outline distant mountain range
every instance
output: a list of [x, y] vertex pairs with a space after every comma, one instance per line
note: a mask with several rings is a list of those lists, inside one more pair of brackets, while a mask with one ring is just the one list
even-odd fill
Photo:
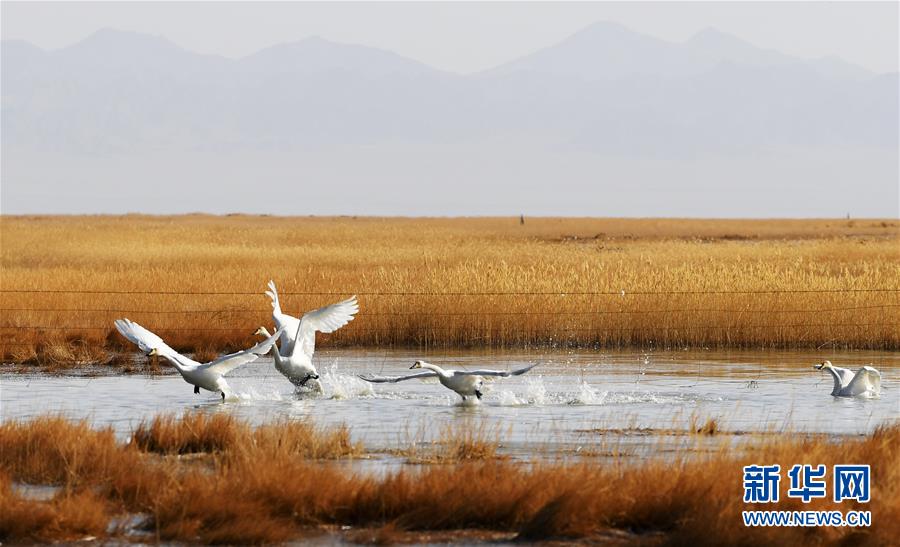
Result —
[[801, 60], [772, 50], [760, 49], [731, 35], [709, 28], [698, 33], [686, 42], [679, 44], [636, 33], [616, 23], [600, 22], [586, 28], [560, 43], [501, 66], [491, 72], [498, 73], [527, 71], [596, 80], [615, 80], [631, 76], [694, 76], [711, 70], [724, 62], [749, 67], [804, 67], [825, 76], [856, 78], [865, 78], [873, 75], [864, 69], [833, 57], [811, 60]]
[[[2, 41], [2, 141], [4, 152], [23, 151], [21, 158], [86, 157], [108, 154], [133, 157], [162, 153], [270, 153], [290, 157], [294, 152], [334, 154], [337, 146], [474, 146], [486, 155], [520, 146], [529, 152], [586, 154], [598, 157], [690, 160], [698, 156], [749, 154], [775, 150], [850, 147], [856, 149], [889, 151], [898, 147], [898, 73], [874, 74], [837, 58], [805, 60], [760, 48], [714, 29], [706, 29], [683, 43], [672, 43], [637, 33], [613, 23], [596, 23], [555, 45], [474, 75], [451, 74], [387, 51], [314, 38], [278, 45], [237, 60], [190, 52], [161, 37], [104, 29], [63, 50], [45, 51], [23, 41]], [[24, 159], [3, 177], [14, 185], [29, 172]]]

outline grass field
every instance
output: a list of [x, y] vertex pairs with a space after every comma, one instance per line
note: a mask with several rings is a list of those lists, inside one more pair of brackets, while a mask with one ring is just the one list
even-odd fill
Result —
[[[744, 451], [725, 441], [710, 453], [685, 452], [636, 464], [602, 463], [587, 459], [524, 463], [498, 458], [494, 449], [462, 450], [459, 438], [450, 434], [442, 463], [410, 466], [383, 475], [353, 472], [346, 459], [367, 457], [363, 447], [348, 444], [346, 430], [324, 431], [303, 422], [274, 423], [255, 429], [224, 414], [209, 417], [159, 418], [139, 426], [128, 443], [118, 442], [111, 430], [96, 430], [84, 423], [49, 417], [0, 424], [0, 542], [74, 541], [89, 536], [101, 539], [232, 544], [272, 543], [324, 535], [362, 544], [486, 539], [493, 540], [555, 540], [651, 545], [893, 545], [900, 530], [900, 425], [880, 427], [870, 436], [837, 442], [825, 436], [783, 435], [756, 441]], [[742, 466], [763, 462], [787, 469], [799, 462], [827, 465], [865, 462], [872, 466], [871, 502], [864, 504], [818, 497], [807, 504], [786, 495], [787, 480], [782, 480], [780, 502], [773, 504], [743, 503]], [[871, 510], [872, 524], [869, 528], [796, 527], [747, 528], [742, 524], [741, 510]], [[22, 485], [52, 485], [58, 488], [44, 501], [28, 495]], [[469, 438], [467, 444], [490, 444], [485, 439]]]
[[829, 347], [900, 349], [900, 221], [888, 220], [706, 220], [525, 218], [420, 219], [400, 218], [208, 216], [198, 215], [163, 217], [128, 215], [103, 217], [0, 217], [2, 236], [2, 316], [0, 342], [3, 360], [58, 365], [111, 360], [128, 347], [113, 331], [112, 320], [127, 316], [165, 337], [177, 349], [207, 354], [248, 345], [257, 326], [272, 322], [264, 285], [271, 278], [278, 284], [285, 310], [296, 314], [358, 293], [362, 311], [354, 322], [334, 334], [320, 336], [320, 345], [490, 347], [572, 346], [595, 347]]

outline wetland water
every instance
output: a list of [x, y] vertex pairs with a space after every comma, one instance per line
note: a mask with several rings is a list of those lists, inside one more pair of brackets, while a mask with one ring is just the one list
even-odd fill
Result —
[[[149, 375], [55, 375], [0, 373], [0, 414], [3, 420], [28, 418], [49, 413], [89, 419], [96, 425], [111, 425], [124, 437], [138, 423], [159, 413], [226, 412], [255, 423], [284, 419], [313, 421], [319, 425], [347, 424], [355, 438], [374, 451], [429, 441], [455, 425], [482, 428], [490, 438], [499, 435], [505, 453], [522, 458], [535, 454], [619, 454], [627, 457], [666, 453], [682, 446], [701, 447], [702, 443], [721, 443], [721, 435], [704, 440], [671, 432], [696, 427], [712, 417], [725, 432], [822, 432], [838, 436], [866, 434], [882, 423], [900, 419], [900, 352], [629, 352], [481, 353], [475, 352], [439, 353], [403, 351], [323, 350], [314, 358], [323, 380], [324, 393], [319, 396], [297, 392], [274, 368], [268, 357], [235, 370], [227, 378], [238, 399], [222, 403], [217, 395], [204, 391], [196, 396], [178, 374]], [[542, 364], [526, 375], [490, 382], [483, 401], [466, 403], [434, 381], [413, 380], [394, 384], [369, 384], [356, 378], [356, 374], [405, 375], [414, 360], [421, 358], [448, 368], [516, 368], [535, 361]], [[812, 365], [824, 358], [855, 371], [860, 366], [871, 363], [882, 372], [882, 396], [874, 399], [832, 398], [832, 379], [827, 373], [813, 370]]]

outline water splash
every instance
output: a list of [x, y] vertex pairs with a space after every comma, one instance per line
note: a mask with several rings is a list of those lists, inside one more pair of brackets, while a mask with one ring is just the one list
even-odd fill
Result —
[[240, 392], [234, 392], [234, 400], [243, 402], [256, 401], [280, 401], [285, 400], [284, 393], [273, 388], [259, 388], [252, 386], [248, 386]]
[[374, 390], [371, 384], [351, 375], [343, 374], [337, 372], [336, 365], [332, 365], [321, 377], [326, 398], [337, 400], [351, 399], [370, 396], [374, 395]]
[[548, 393], [543, 381], [543, 376], [540, 375], [526, 378], [526, 399], [529, 404], [542, 405], [548, 403]]
[[518, 397], [513, 391], [507, 390], [497, 390], [498, 405], [503, 406], [518, 406], [527, 405], [528, 401]]
[[468, 397], [464, 400], [461, 398], [457, 397], [457, 400], [453, 406], [455, 407], [466, 408], [478, 407], [481, 405], [481, 401], [476, 397]]
[[575, 405], [603, 405], [608, 395], [608, 391], [601, 391], [598, 389], [591, 387], [586, 381], [582, 381], [578, 391], [575, 393], [575, 397], [568, 402], [568, 404]]

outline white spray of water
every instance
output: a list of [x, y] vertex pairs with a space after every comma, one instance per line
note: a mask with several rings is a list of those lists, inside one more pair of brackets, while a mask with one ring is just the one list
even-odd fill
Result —
[[321, 375], [321, 380], [325, 389], [326, 397], [337, 400], [350, 399], [373, 395], [374, 391], [371, 384], [351, 375], [342, 374], [338, 373], [336, 365], [331, 365], [327, 371]]
[[544, 384], [542, 376], [538, 375], [526, 379], [526, 384], [527, 388], [526, 393], [526, 398], [529, 404], [543, 405], [547, 403], [548, 397], [546, 386]]
[[591, 387], [587, 382], [582, 381], [578, 391], [575, 393], [575, 397], [569, 401], [569, 404], [580, 405], [602, 405], [605, 401], [608, 395], [608, 391], [601, 391], [598, 389]]
[[520, 398], [512, 391], [508, 390], [498, 390], [497, 393], [499, 401], [499, 406], [516, 406], [525, 405], [529, 402]]
[[284, 400], [283, 394], [279, 391], [275, 389], [258, 389], [253, 386], [248, 386], [245, 390], [235, 393], [235, 398], [240, 401], [280, 401]]
[[464, 400], [459, 397], [453, 406], [460, 407], [465, 407], [467, 408], [481, 406], [481, 401], [476, 397], [468, 397]]

